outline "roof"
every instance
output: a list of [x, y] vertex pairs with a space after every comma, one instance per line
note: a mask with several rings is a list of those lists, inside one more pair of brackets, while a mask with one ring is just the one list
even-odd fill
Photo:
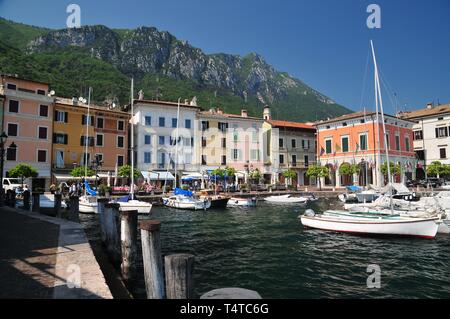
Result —
[[[159, 105], [172, 106], [177, 107], [179, 103], [175, 102], [168, 101], [150, 100], [141, 100], [135, 99], [134, 102], [135, 106], [137, 103], [150, 104], [155, 104]], [[191, 108], [200, 110], [202, 109], [201, 107], [183, 103], [180, 103], [180, 107]], [[131, 106], [129, 105], [127, 105], [127, 108]]]
[[[334, 118], [326, 120], [323, 120], [315, 122], [315, 126], [332, 123], [342, 121], [348, 120], [361, 117], [370, 117], [377, 114], [376, 113], [376, 112], [370, 111], [366, 111], [366, 112], [362, 111], [358, 111], [353, 113], [347, 114]], [[412, 122], [407, 119], [401, 118], [387, 114], [384, 114], [385, 117], [389, 117], [391, 118], [398, 119], [410, 122]]]
[[425, 117], [429, 116], [433, 116], [439, 114], [450, 112], [450, 104], [445, 104], [447, 105], [443, 105], [435, 106], [429, 109], [430, 108], [421, 109], [413, 111], [407, 112], [403, 112], [399, 115], [403, 118], [409, 119]]
[[309, 125], [305, 123], [294, 122], [278, 120], [270, 120], [268, 121], [271, 125], [279, 127], [286, 127], [302, 129], [306, 129], [315, 130], [315, 127], [311, 125]]
[[[74, 105], [71, 98], [55, 97], [55, 104], [57, 104], [65, 106], [76, 107], [81, 107], [86, 108], [89, 106], [79, 101], [76, 105]], [[117, 113], [129, 115], [127, 112], [121, 110], [115, 109], [110, 109], [106, 107], [91, 104], [89, 107], [90, 109], [99, 111]]]
[[263, 119], [258, 117], [244, 116], [237, 114], [224, 113], [220, 113], [216, 111], [213, 112], [209, 111], [203, 111], [199, 112], [200, 117], [201, 116], [225, 119], [235, 119], [252, 120], [256, 120], [263, 121]]
[[49, 83], [34, 80], [26, 79], [28, 78], [23, 78], [18, 76], [5, 74], [0, 74], [1, 78], [2, 77], [13, 79], [25, 81], [32, 82], [49, 86]]

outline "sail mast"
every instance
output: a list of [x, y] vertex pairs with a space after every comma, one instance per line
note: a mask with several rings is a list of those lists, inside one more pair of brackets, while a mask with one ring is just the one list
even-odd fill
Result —
[[179, 126], [180, 108], [180, 98], [178, 99], [177, 114], [177, 125], [176, 129], [175, 150], [175, 188], [177, 187], [178, 175], [177, 177], [178, 159], [178, 152]]
[[[88, 108], [86, 122], [86, 128], [85, 147], [85, 182], [87, 181], [87, 177], [88, 159], [88, 152], [89, 138], [89, 134], [90, 114], [90, 109], [91, 89], [93, 88], [89, 87], [88, 98]], [[88, 195], [87, 194], [87, 190], [85, 185], [84, 190], [84, 196]]]
[[134, 200], [134, 93], [134, 78], [132, 78], [131, 81], [131, 186], [131, 199]]

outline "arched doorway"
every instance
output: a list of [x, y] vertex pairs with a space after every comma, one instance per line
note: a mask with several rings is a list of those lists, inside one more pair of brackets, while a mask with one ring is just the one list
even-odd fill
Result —
[[304, 186], [309, 186], [310, 184], [310, 177], [307, 176], [307, 172], [304, 172], [303, 175]]
[[335, 180], [335, 169], [333, 165], [331, 164], [327, 164], [324, 166], [328, 167], [330, 174], [329, 176], [325, 177], [325, 185], [328, 186], [334, 186], [336, 185]]
[[[348, 186], [353, 185], [353, 178], [352, 174], [340, 174], [341, 184], [343, 186]], [[349, 163], [343, 162], [340, 167], [347, 165], [352, 165]]]
[[364, 161], [363, 161], [358, 164], [359, 168], [358, 179], [359, 186], [368, 186], [369, 184], [373, 184], [373, 180], [372, 171], [368, 162]]
[[416, 180], [421, 180], [425, 179], [425, 171], [421, 166], [416, 168]]

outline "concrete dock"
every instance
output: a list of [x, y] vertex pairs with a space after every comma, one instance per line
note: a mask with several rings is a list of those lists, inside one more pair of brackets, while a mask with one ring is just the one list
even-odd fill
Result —
[[0, 298], [79, 299], [111, 299], [112, 295], [82, 227], [80, 224], [27, 211], [4, 207], [0, 207]]

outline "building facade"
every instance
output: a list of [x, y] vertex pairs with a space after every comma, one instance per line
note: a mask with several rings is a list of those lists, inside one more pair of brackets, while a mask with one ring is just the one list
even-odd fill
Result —
[[424, 179], [427, 166], [434, 161], [438, 161], [444, 164], [450, 164], [450, 104], [434, 106], [431, 102], [426, 108], [414, 111], [399, 113], [400, 117], [414, 121], [413, 130], [414, 149], [418, 162], [416, 169], [416, 179]]
[[17, 149], [7, 148], [6, 152], [4, 168], [4, 176], [6, 176], [8, 171], [19, 163], [28, 164], [38, 170], [38, 177], [34, 179], [32, 187], [36, 189], [46, 189], [50, 186], [51, 170], [52, 142], [53, 98], [49, 96], [49, 86], [48, 84], [6, 75], [1, 75], [1, 83], [0, 94], [4, 95], [3, 120], [3, 127], [5, 132], [8, 136], [7, 145], [13, 142], [17, 145]]
[[[77, 99], [68, 99], [59, 97], [55, 99], [53, 137], [52, 169], [56, 179], [67, 179], [71, 170], [78, 166], [85, 166], [85, 161], [87, 157], [87, 166], [97, 170], [101, 177], [108, 172], [114, 173], [116, 165], [119, 167], [128, 163], [128, 131], [130, 116], [127, 112], [95, 105], [89, 105], [89, 118], [88, 115], [88, 106]], [[98, 166], [93, 162], [98, 158], [100, 166]]]
[[[386, 180], [379, 168], [386, 161], [385, 146], [381, 116], [377, 116], [375, 112], [357, 112], [329, 120], [316, 123], [317, 131], [317, 157], [320, 165], [328, 167], [331, 173], [329, 178], [322, 179], [322, 185], [339, 187], [353, 184], [363, 186], [370, 184], [381, 186], [385, 184]], [[417, 163], [413, 147], [413, 122], [385, 114], [385, 123], [390, 162], [400, 166], [401, 173], [393, 177], [395, 181], [400, 182], [406, 179], [415, 179], [415, 168]], [[351, 175], [342, 175], [338, 172], [343, 164], [357, 165], [358, 173]]]

